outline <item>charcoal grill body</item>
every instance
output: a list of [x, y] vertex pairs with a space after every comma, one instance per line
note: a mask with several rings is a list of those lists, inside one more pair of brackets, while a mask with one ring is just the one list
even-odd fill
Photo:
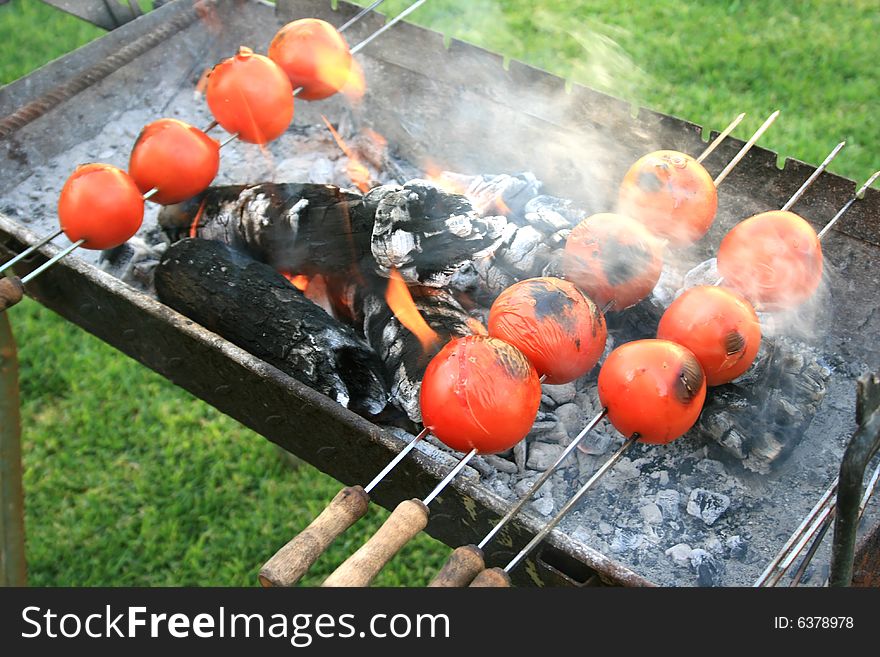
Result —
[[[576, 85], [566, 92], [564, 80], [512, 60], [506, 69], [500, 56], [454, 40], [447, 46], [442, 35], [403, 23], [364, 50], [362, 60], [369, 86], [362, 114], [413, 163], [429, 157], [461, 172], [533, 170], [538, 178], [554, 182], [545, 192], [577, 198], [588, 207], [609, 203], [601, 190], [614, 189], [626, 163], [659, 146], [695, 153], [705, 147], [700, 126], [642, 108], [635, 114], [627, 103]], [[28, 292], [40, 302], [347, 485], [367, 482], [401, 447], [401, 443], [377, 427], [149, 297], [138, 292], [79, 257], [70, 257], [29, 285]], [[109, 116], [167, 84], [194, 84], [203, 69], [245, 44], [263, 51], [280, 24], [299, 17], [320, 17], [338, 25], [358, 10], [342, 2], [335, 12], [325, 0], [279, 1], [276, 11], [254, 2], [172, 2], [0, 90], [0, 165], [0, 199], [29, 175], [28, 171], [100, 130]], [[880, 355], [880, 316], [873, 298], [880, 283], [880, 193], [869, 190], [823, 247], [842, 278], [853, 282], [843, 299], [836, 300], [824, 340], [829, 351], [876, 364]], [[755, 147], [720, 190], [721, 212], [708, 242], [716, 245], [724, 231], [744, 215], [780, 206], [814, 168], [790, 158], [780, 170], [777, 154]], [[651, 585], [644, 576], [557, 530], [549, 537], [549, 548], [513, 573], [516, 584], [584, 584]], [[508, 505], [481, 484], [475, 471], [466, 471], [434, 504], [428, 532], [453, 547], [475, 541], [506, 511]], [[431, 490], [449, 466], [417, 453], [404, 461], [373, 495], [386, 508]], [[824, 173], [797, 208], [818, 227], [855, 191], [854, 182]], [[541, 526], [538, 520], [528, 515], [488, 548], [488, 563], [502, 566]], [[5, 259], [39, 237], [23, 223], [4, 214], [0, 203], [0, 257]], [[319, 122], [319, 112], [344, 111], [338, 99], [317, 106], [297, 103], [297, 122]], [[715, 174], [742, 144], [729, 138], [706, 163]], [[355, 44], [382, 24], [382, 18], [373, 14], [352, 27], [347, 36]], [[480, 138], [455, 134], [456, 120], [485, 126]], [[36, 267], [46, 258], [40, 253], [18, 269], [20, 273]], [[588, 162], [578, 156], [589, 150], [596, 156]], [[199, 20], [201, 12], [216, 19]]]

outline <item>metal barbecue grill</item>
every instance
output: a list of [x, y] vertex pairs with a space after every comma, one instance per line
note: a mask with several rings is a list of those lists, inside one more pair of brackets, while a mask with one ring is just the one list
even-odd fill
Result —
[[[359, 54], [368, 84], [359, 119], [386, 137], [399, 159], [413, 163], [440, 162], [447, 169], [469, 173], [530, 171], [545, 184], [544, 193], [572, 199], [597, 211], [612, 205], [611, 193], [631, 162], [657, 146], [696, 154], [705, 147], [701, 126], [624, 102], [525, 65], [419, 27], [404, 22]], [[338, 26], [360, 9], [342, 2], [335, 11], [323, 0], [280, 0], [275, 10], [257, 2], [191, 2], [180, 0], [149, 13], [1, 90], [0, 102], [0, 258], [6, 259], [54, 228], [56, 198], [66, 172], [85, 159], [127, 158], [129, 145], [145, 121], [169, 114], [203, 126], [212, 121], [203, 101], [192, 100], [192, 90], [205, 69], [245, 44], [262, 51], [282, 23], [301, 17], [318, 17]], [[35, 299], [325, 472], [346, 483], [368, 482], [403, 446], [400, 439], [97, 267], [95, 253], [79, 251], [27, 286]], [[758, 573], [834, 478], [847, 440], [856, 428], [855, 376], [880, 362], [880, 317], [875, 296], [880, 280], [880, 192], [870, 188], [822, 245], [832, 273], [827, 314], [807, 330], [817, 351], [834, 357], [829, 387], [812, 427], [777, 473], [741, 475], [740, 481], [772, 496], [775, 477], [798, 490], [780, 503], [785, 513], [768, 515], [759, 507], [749, 519], [755, 553], [749, 572]], [[597, 548], [577, 526], [577, 517], [549, 535], [549, 546], [512, 574], [516, 584], [645, 586], [660, 582], [623, 552]], [[780, 169], [777, 154], [756, 146], [719, 189], [719, 214], [708, 238], [689, 257], [693, 266], [712, 255], [725, 231], [743, 217], [783, 204], [815, 168], [789, 157]], [[427, 532], [454, 548], [484, 535], [510, 505], [469, 468], [435, 503]], [[415, 451], [372, 496], [386, 508], [432, 489], [451, 466], [441, 451]], [[801, 200], [796, 210], [818, 229], [854, 194], [855, 182], [824, 172]], [[540, 529], [545, 519], [532, 512], [521, 517], [487, 552], [487, 564], [502, 565]], [[332, 99], [318, 104], [297, 103], [295, 125], [320, 125], [322, 113], [335, 121], [351, 119], [344, 102]], [[382, 26], [382, 17], [370, 14], [349, 29], [348, 41], [355, 44]], [[743, 143], [728, 138], [705, 163], [716, 174]], [[241, 156], [242, 172], [228, 172], [230, 182], [261, 182], [243, 178], [261, 166]], [[57, 188], [49, 189], [31, 174], [56, 167]], [[36, 268], [52, 251], [49, 247], [19, 266], [20, 273]], [[154, 211], [141, 231], [156, 230]], [[637, 502], [621, 494], [615, 504], [632, 506]], [[869, 564], [872, 550], [864, 549], [858, 559]], [[279, 548], [289, 537], [277, 536]]]

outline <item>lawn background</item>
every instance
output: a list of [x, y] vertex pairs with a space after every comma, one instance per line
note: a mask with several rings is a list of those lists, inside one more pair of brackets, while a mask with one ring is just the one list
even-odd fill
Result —
[[[26, 301], [9, 313], [20, 347], [29, 582], [33, 585], [255, 585], [258, 567], [285, 540], [304, 527], [336, 492], [340, 484], [307, 465], [292, 470], [272, 444], [33, 302]], [[827, 2], [749, 1], [545, 1], [432, 0], [414, 14], [413, 21], [642, 104], [719, 130], [742, 110], [750, 115], [734, 134], [743, 139], [775, 108], [784, 112], [761, 145], [815, 164], [842, 138], [849, 144], [830, 170], [861, 181], [880, 165], [880, 132], [877, 63], [880, 59], [880, 8], [875, 0]], [[34, 0], [15, 0], [0, 6], [0, 84], [6, 83], [102, 34], [100, 30]], [[380, 574], [378, 585], [423, 585], [449, 552], [444, 546], [422, 535]], [[376, 509], [336, 544], [303, 582], [315, 585], [375, 530], [387, 513]], [[387, 13], [397, 14], [409, 2], [389, 0]]]

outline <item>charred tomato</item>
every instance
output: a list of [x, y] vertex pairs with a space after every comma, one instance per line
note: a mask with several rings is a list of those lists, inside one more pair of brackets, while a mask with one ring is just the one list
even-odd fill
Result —
[[742, 221], [729, 231], [722, 241], [718, 251], [718, 269], [726, 284], [736, 289], [763, 309], [776, 310], [795, 307], [808, 299], [816, 290], [821, 282], [823, 267], [822, 249], [817, 234], [805, 220], [796, 214], [788, 211], [772, 211], [759, 214]]
[[598, 379], [598, 390], [600, 401], [607, 410], [609, 420], [621, 434], [628, 437], [637, 433], [640, 441], [657, 444], [668, 443], [686, 433], [696, 421], [701, 411], [706, 394], [706, 379], [699, 362], [692, 352], [678, 344], [664, 340], [638, 340], [623, 345], [612, 351], [601, 368]]
[[717, 190], [713, 180], [704, 167], [693, 158], [677, 151], [660, 150], [643, 156], [626, 173], [621, 183], [618, 200], [618, 211], [639, 221], [656, 234], [679, 246], [693, 243], [706, 233], [713, 222], [717, 209]]
[[698, 286], [685, 291], [666, 310], [659, 323], [657, 334], [659, 339], [675, 342], [688, 348], [698, 359], [704, 371], [709, 386], [721, 385], [737, 378], [749, 368], [757, 355], [760, 346], [761, 332], [757, 315], [751, 303], [734, 291], [715, 286]]
[[438, 438], [451, 448], [463, 452], [475, 449], [484, 454], [497, 453], [510, 448], [527, 435], [534, 421], [540, 403], [541, 387], [535, 369], [524, 355], [514, 347], [498, 339], [484, 336], [469, 336], [452, 340], [431, 360], [422, 379], [420, 401], [424, 425]]
[[561, 384], [575, 380], [593, 368], [604, 351], [607, 333], [604, 317], [595, 304], [570, 282], [555, 277], [544, 277], [524, 280], [509, 287], [496, 299], [491, 308], [488, 323], [489, 334], [517, 347], [533, 364], [539, 375], [546, 376], [546, 383]]
[[576, 284], [601, 308], [614, 301], [613, 309], [618, 311], [634, 305], [648, 295], [657, 283], [663, 265], [662, 242], [641, 224], [627, 216], [609, 213], [600, 213], [583, 220], [571, 232], [565, 244], [563, 263], [566, 278]]

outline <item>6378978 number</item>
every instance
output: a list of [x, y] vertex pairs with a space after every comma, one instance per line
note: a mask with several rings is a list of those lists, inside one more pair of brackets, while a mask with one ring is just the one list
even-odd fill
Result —
[[777, 629], [850, 629], [854, 628], [854, 621], [853, 617], [845, 616], [801, 616], [794, 618], [781, 616], [774, 617], [774, 628]]

